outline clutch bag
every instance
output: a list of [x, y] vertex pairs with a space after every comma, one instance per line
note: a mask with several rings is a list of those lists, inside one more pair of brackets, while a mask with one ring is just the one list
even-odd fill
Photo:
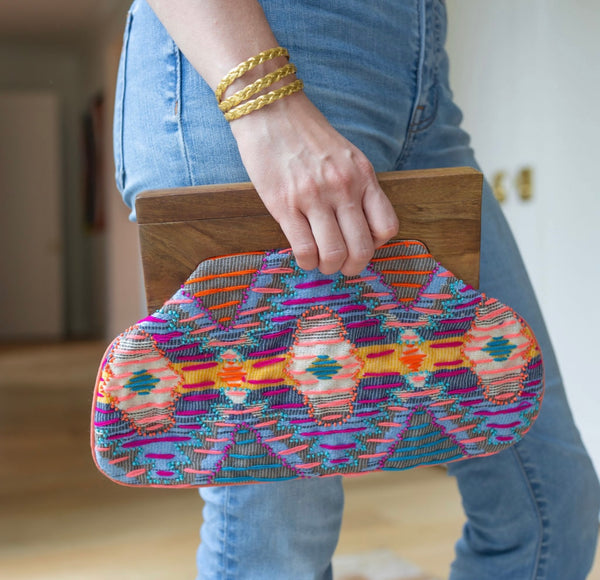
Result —
[[135, 486], [182, 487], [257, 483], [339, 475], [352, 476], [381, 470], [392, 471], [492, 455], [519, 441], [535, 421], [543, 395], [543, 364], [539, 347], [529, 325], [509, 307], [462, 282], [436, 261], [422, 242], [399, 239], [379, 248], [367, 267], [357, 277], [300, 270], [289, 248], [219, 256], [203, 260], [178, 291], [159, 309], [122, 333], [110, 344], [101, 363], [95, 387], [91, 434], [92, 452], [98, 468], [114, 482]]

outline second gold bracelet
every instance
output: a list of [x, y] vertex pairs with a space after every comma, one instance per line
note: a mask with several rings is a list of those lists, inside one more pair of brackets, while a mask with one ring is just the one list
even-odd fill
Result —
[[286, 85], [238, 106], [226, 112], [224, 116], [227, 121], [232, 121], [238, 119], [243, 116], [260, 109], [280, 99], [302, 90], [304, 86], [302, 80], [298, 79]]

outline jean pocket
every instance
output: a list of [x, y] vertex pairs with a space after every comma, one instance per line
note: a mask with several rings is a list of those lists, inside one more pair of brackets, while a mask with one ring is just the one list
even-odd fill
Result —
[[126, 72], [129, 40], [133, 18], [133, 11], [131, 8], [127, 15], [117, 76], [115, 95], [113, 126], [113, 149], [115, 168], [115, 177], [117, 187], [122, 194], [125, 183], [125, 174], [123, 148], [123, 123], [126, 81]]

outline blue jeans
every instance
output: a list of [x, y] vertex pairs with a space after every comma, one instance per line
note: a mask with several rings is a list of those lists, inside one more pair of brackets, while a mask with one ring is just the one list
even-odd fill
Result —
[[[591, 565], [596, 545], [599, 505], [598, 482], [571, 415], [550, 341], [520, 255], [501, 211], [486, 183], [483, 191], [481, 289], [515, 308], [531, 324], [542, 347], [546, 368], [546, 394], [539, 419], [522, 442], [496, 456], [450, 464], [447, 471], [457, 479], [468, 521], [458, 542], [451, 580], [583, 580]], [[448, 63], [444, 47], [446, 20], [443, 0], [325, 0], [261, 0], [279, 43], [287, 47], [311, 98], [338, 131], [360, 148], [378, 171], [455, 166], [477, 166], [448, 84]], [[129, 207], [142, 190], [248, 180], [229, 127], [217, 107], [213, 93], [179, 51], [144, 0], [134, 0], [127, 22], [117, 89], [114, 133], [117, 183]], [[321, 580], [331, 578], [331, 558], [337, 543], [343, 508], [342, 484], [338, 477], [257, 485], [200, 489], [205, 505], [198, 565], [200, 579]], [[389, 509], [402, 509], [400, 501]]]

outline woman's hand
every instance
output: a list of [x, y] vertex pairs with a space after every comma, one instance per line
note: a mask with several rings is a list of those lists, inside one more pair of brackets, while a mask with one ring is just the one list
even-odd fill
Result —
[[237, 141], [242, 159], [252, 181], [266, 207], [280, 225], [290, 244], [298, 264], [303, 269], [317, 268], [326, 275], [341, 270], [344, 275], [356, 275], [366, 266], [376, 248], [395, 236], [398, 230], [398, 222], [394, 209], [378, 184], [373, 168], [365, 155], [336, 131], [303, 93], [297, 93], [232, 122], [231, 127]]

